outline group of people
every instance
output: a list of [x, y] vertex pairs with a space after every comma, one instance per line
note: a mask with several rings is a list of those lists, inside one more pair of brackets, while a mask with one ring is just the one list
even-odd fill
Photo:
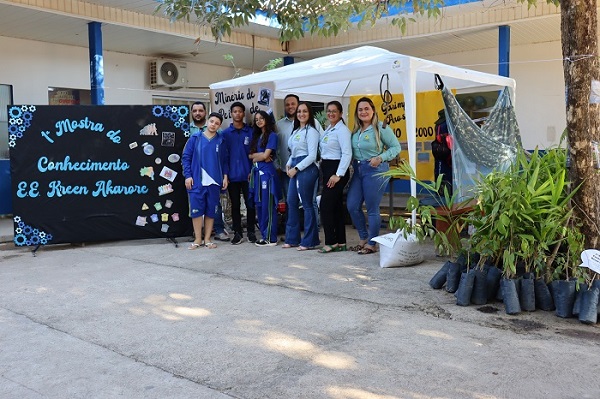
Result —
[[[214, 222], [221, 219], [219, 194], [221, 190], [228, 190], [231, 200], [234, 237], [231, 244], [240, 244], [243, 240], [240, 197], [244, 198], [247, 211], [247, 239], [259, 246], [277, 246], [277, 205], [282, 198], [286, 198], [287, 218], [283, 248], [295, 248], [300, 251], [318, 249], [322, 254], [347, 250], [345, 227], [344, 189], [348, 182], [347, 209], [358, 232], [360, 243], [350, 248], [363, 255], [377, 252], [376, 243], [371, 240], [379, 234], [381, 219], [379, 207], [388, 179], [380, 174], [389, 170], [389, 163], [400, 153], [400, 144], [391, 129], [380, 122], [373, 102], [367, 97], [360, 98], [356, 105], [352, 131], [344, 124], [342, 104], [337, 101], [330, 101], [325, 108], [329, 125], [324, 131], [314, 116], [312, 106], [291, 93], [284, 99], [285, 117], [275, 123], [272, 115], [262, 111], [255, 112], [252, 128], [244, 123], [245, 105], [236, 101], [230, 108], [233, 123], [219, 133], [223, 117], [218, 113], [212, 113], [203, 121], [195, 116], [194, 108], [206, 109], [202, 103], [192, 105], [193, 130], [182, 154], [183, 173], [188, 194], [195, 238], [189, 249], [217, 247], [210, 239]], [[320, 247], [318, 217], [319, 208], [326, 244]], [[319, 176], [322, 180], [320, 206], [316, 200]], [[255, 225], [257, 218], [261, 239], [256, 240]], [[367, 215], [361, 210], [366, 204]], [[216, 238], [220, 234], [215, 224]], [[350, 164], [354, 172], [350, 178]], [[301, 225], [301, 207], [304, 217]]]

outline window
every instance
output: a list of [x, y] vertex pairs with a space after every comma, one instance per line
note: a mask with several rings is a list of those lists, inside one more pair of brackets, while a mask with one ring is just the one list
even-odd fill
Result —
[[91, 91], [89, 90], [53, 87], [48, 87], [48, 105], [91, 105]]

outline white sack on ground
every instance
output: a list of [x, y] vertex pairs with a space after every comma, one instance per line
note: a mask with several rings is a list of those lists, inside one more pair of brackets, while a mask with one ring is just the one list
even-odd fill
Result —
[[415, 265], [423, 262], [424, 258], [419, 241], [414, 234], [408, 234], [406, 239], [402, 230], [398, 230], [394, 233], [390, 233], [373, 238], [374, 241], [380, 244], [380, 267], [384, 268], [408, 266]]

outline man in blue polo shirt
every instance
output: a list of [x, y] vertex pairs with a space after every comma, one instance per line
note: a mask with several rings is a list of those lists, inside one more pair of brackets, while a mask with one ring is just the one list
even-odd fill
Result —
[[234, 236], [231, 244], [236, 245], [243, 242], [243, 233], [241, 215], [241, 203], [240, 196], [243, 195], [244, 201], [247, 211], [247, 237], [249, 242], [256, 243], [255, 228], [256, 217], [254, 206], [248, 202], [249, 190], [249, 177], [251, 169], [251, 162], [249, 158], [250, 148], [253, 133], [253, 129], [244, 122], [245, 116], [245, 107], [243, 103], [239, 102], [234, 102], [230, 107], [232, 122], [230, 126], [222, 132], [226, 143], [229, 157], [229, 180], [228, 191], [231, 202], [231, 207]]

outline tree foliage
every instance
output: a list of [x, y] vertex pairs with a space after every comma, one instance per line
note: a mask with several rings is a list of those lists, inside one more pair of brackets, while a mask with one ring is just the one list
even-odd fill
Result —
[[[280, 23], [280, 38], [282, 42], [301, 38], [306, 35], [330, 37], [352, 29], [372, 26], [380, 19], [388, 17], [387, 21], [405, 32], [407, 24], [415, 16], [438, 17], [444, 4], [443, 0], [322, 0], [160, 0], [155, 12], [164, 14], [173, 21], [180, 20], [193, 21], [208, 27], [217, 41], [230, 34], [234, 28], [246, 26], [259, 14]], [[588, 104], [592, 80], [600, 80], [600, 62], [598, 58], [597, 23], [597, 0], [544, 0], [549, 3], [561, 7], [561, 29], [564, 76], [566, 91], [566, 117], [569, 149], [572, 162], [570, 173], [571, 182], [582, 187], [575, 196], [576, 214], [580, 220], [584, 220], [583, 230], [588, 248], [600, 248], [600, 178], [591, 156], [591, 141], [600, 142], [600, 104]], [[534, 7], [543, 0], [516, 0]]]
[[[226, 35], [230, 35], [233, 29], [248, 25], [256, 15], [262, 15], [267, 18], [276, 20], [281, 25], [280, 34], [281, 41], [287, 41], [303, 37], [307, 34], [330, 37], [355, 27], [359, 28], [372, 26], [383, 17], [390, 16], [389, 22], [404, 32], [409, 18], [408, 14], [436, 17], [440, 15], [440, 8], [444, 6], [443, 0], [416, 0], [412, 2], [405, 0], [316, 0], [301, 1], [293, 0], [212, 0], [205, 1], [193, 0], [161, 0], [156, 9], [156, 13], [162, 13], [173, 21], [180, 20], [199, 23], [209, 27], [216, 40], [220, 40]], [[391, 7], [400, 11], [389, 16]]]

